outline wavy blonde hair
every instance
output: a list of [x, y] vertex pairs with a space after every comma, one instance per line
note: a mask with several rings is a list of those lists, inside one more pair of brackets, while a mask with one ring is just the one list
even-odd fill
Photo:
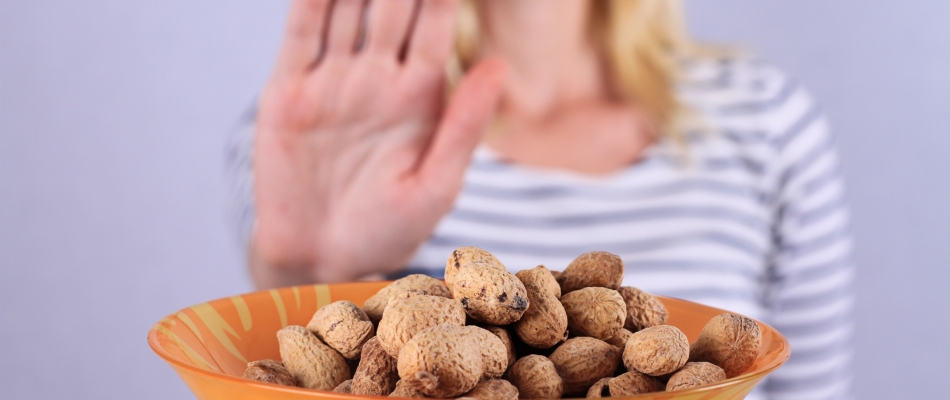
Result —
[[[681, 0], [592, 0], [589, 25], [592, 36], [605, 56], [605, 61], [617, 95], [624, 100], [636, 104], [647, 112], [660, 135], [682, 142], [682, 131], [690, 114], [676, 96], [676, 85], [681, 73], [680, 60], [694, 56], [703, 50], [692, 41], [687, 31]], [[476, 8], [472, 0], [463, 0], [457, 27], [455, 54], [455, 69], [460, 72], [473, 65], [478, 54], [479, 22]]]

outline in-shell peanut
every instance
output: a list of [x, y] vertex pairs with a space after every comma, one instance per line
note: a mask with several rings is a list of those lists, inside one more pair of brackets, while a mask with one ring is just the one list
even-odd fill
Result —
[[603, 287], [615, 290], [619, 288], [623, 278], [624, 266], [620, 257], [608, 252], [596, 251], [583, 254], [572, 261], [564, 271], [556, 278], [561, 287], [562, 295], [586, 287]]
[[559, 299], [561, 296], [561, 289], [553, 274], [544, 265], [540, 265], [532, 269], [523, 270], [516, 273], [516, 277], [523, 283], [529, 292], [535, 290], [540, 292], [547, 293], [554, 297]]
[[608, 384], [610, 397], [623, 397], [652, 392], [664, 391], [665, 387], [661, 381], [654, 377], [646, 375], [636, 371], [629, 371], [610, 380]]
[[706, 362], [690, 362], [672, 375], [667, 383], [666, 388], [667, 391], [681, 390], [713, 383], [721, 381], [726, 379], [726, 374], [723, 369], [713, 364]]
[[352, 387], [353, 381], [351, 380], [346, 380], [335, 388], [334, 387], [333, 392], [351, 394], [349, 393], [353, 393], [352, 391]]
[[267, 359], [268, 360], [253, 361], [248, 364], [243, 376], [244, 378], [262, 382], [288, 386], [296, 386], [296, 379], [286, 368], [281, 362]]
[[618, 347], [619, 348], [624, 349], [627, 341], [633, 334], [632, 332], [626, 329], [620, 329], [617, 334], [610, 338], [604, 341], [610, 344]]
[[706, 324], [697, 340], [691, 345], [689, 361], [709, 361], [724, 369], [727, 379], [740, 375], [752, 365], [758, 354], [762, 341], [761, 330], [758, 324], [750, 318], [730, 313], [724, 313], [713, 318]]
[[658, 325], [663, 325], [667, 323], [668, 315], [667, 309], [661, 301], [651, 294], [637, 288], [631, 287], [621, 287], [617, 290], [621, 295], [626, 303], [627, 311], [624, 327], [632, 332]]
[[388, 397], [404, 398], [422, 398], [426, 397], [424, 393], [416, 389], [407, 383], [401, 380], [398, 381], [394, 390]]
[[453, 251], [447, 260], [445, 272], [444, 276], [446, 284], [450, 290], [454, 284], [456, 276], [462, 266], [471, 263], [475, 263], [479, 267], [506, 270], [505, 266], [493, 255], [488, 251], [475, 247], [468, 246], [466, 247], [461, 247]]
[[420, 291], [433, 296], [451, 298], [451, 293], [446, 285], [441, 281], [426, 275], [418, 274], [413, 274], [396, 280], [391, 283], [366, 300], [363, 306], [363, 310], [372, 321], [378, 323], [381, 319], [384, 311], [389, 302], [393, 297], [401, 292], [413, 290]]
[[505, 372], [509, 366], [508, 357], [508, 349], [504, 342], [497, 336], [491, 332], [483, 328], [476, 326], [465, 326], [462, 332], [465, 337], [459, 338], [461, 341], [475, 345], [478, 349], [482, 356], [484, 367], [484, 374], [482, 379], [492, 379], [501, 377]]
[[507, 381], [502, 379], [493, 379], [480, 382], [470, 391], [464, 394], [461, 398], [469, 398], [479, 400], [515, 400], [519, 399], [519, 392], [517, 388]]
[[487, 325], [482, 327], [493, 334], [501, 340], [507, 351], [508, 365], [509, 369], [517, 360], [517, 352], [512, 338], [509, 332], [506, 328], [492, 325]]
[[306, 327], [312, 331], [326, 344], [336, 350], [347, 359], [355, 360], [360, 358], [360, 352], [364, 343], [375, 334], [373, 324], [363, 310], [350, 301], [343, 300], [331, 303], [318, 309]]
[[655, 376], [665, 375], [678, 369], [686, 363], [689, 357], [689, 343], [685, 334], [676, 327], [669, 325], [660, 325], [635, 332], [627, 341], [623, 354], [623, 361], [628, 370], [635, 370], [648, 375]]
[[377, 331], [377, 337], [382, 348], [392, 357], [397, 357], [402, 346], [419, 332], [430, 327], [445, 324], [460, 326], [465, 325], [465, 311], [457, 301], [438, 296], [424, 295], [411, 295], [394, 298], [385, 310]]
[[291, 374], [296, 378], [298, 386], [313, 389], [331, 391], [350, 377], [350, 369], [345, 360], [337, 351], [322, 343], [316, 335], [302, 326], [288, 326], [278, 331], [277, 335], [280, 355], [284, 365]]
[[516, 333], [523, 343], [535, 348], [542, 349], [550, 348], [567, 339], [568, 329], [568, 317], [562, 304], [558, 299], [546, 293], [530, 290], [528, 294], [529, 300], [529, 306], [521, 318], [513, 324]]
[[563, 381], [552, 361], [542, 355], [529, 355], [520, 359], [511, 366], [508, 373], [508, 379], [518, 390], [522, 398], [531, 399], [557, 399], [563, 395]]
[[605, 340], [615, 336], [623, 327], [626, 314], [626, 306], [621, 295], [617, 291], [601, 287], [588, 287], [563, 294], [560, 300], [568, 317], [568, 328], [573, 334], [592, 337]]
[[576, 337], [567, 340], [556, 349], [549, 357], [563, 381], [565, 394], [582, 394], [587, 392], [590, 387], [600, 379], [611, 376], [617, 369], [621, 356], [621, 350], [601, 340], [589, 337]]
[[469, 263], [458, 268], [452, 288], [452, 297], [460, 302], [468, 315], [478, 321], [493, 325], [506, 325], [519, 320], [529, 305], [526, 288], [516, 276], [503, 269], [482, 267], [477, 263]]
[[387, 396], [395, 389], [396, 383], [399, 379], [396, 360], [383, 350], [377, 338], [374, 337], [364, 344], [360, 361], [353, 376], [351, 393], [359, 395], [382, 396]]
[[[431, 397], [454, 397], [471, 390], [486, 374], [484, 356], [479, 348], [479, 344], [474, 342], [474, 336], [465, 331], [467, 327], [448, 325], [438, 325], [419, 332], [403, 346], [397, 358], [397, 368], [402, 382]], [[492, 338], [499, 340], [489, 333]]]
[[589, 389], [587, 393], [586, 398], [599, 398], [610, 397], [609, 389], [608, 384], [613, 378], [609, 377], [600, 380], [595, 383]]

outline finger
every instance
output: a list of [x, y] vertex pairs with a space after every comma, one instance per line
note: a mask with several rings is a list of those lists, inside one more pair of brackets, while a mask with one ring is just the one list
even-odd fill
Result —
[[472, 154], [493, 116], [502, 91], [507, 68], [505, 62], [499, 59], [491, 59], [480, 62], [472, 68], [459, 85], [450, 102], [436, 133], [425, 154], [419, 172], [423, 180], [435, 187], [452, 187], [446, 183], [457, 181], [464, 173], [470, 163]]
[[454, 35], [454, 31], [459, 4], [458, 0], [422, 0], [414, 29], [411, 36], [407, 59], [443, 67], [451, 52]]
[[359, 38], [362, 15], [365, 2], [364, 0], [335, 0], [329, 24], [329, 28], [327, 40], [327, 57], [352, 55], [356, 50], [357, 42]]
[[319, 55], [324, 30], [331, 0], [294, 0], [290, 7], [287, 25], [284, 39], [279, 51], [277, 65], [275, 69], [278, 74], [289, 74], [298, 73], [306, 70], [313, 65]]
[[417, 0], [378, 0], [373, 2], [369, 21], [367, 47], [368, 52], [397, 58], [409, 36], [409, 31], [417, 4]]

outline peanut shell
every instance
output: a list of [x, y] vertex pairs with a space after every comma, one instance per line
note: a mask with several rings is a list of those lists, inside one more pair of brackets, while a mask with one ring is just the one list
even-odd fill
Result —
[[363, 345], [367, 340], [375, 335], [373, 324], [363, 310], [350, 301], [341, 300], [319, 308], [306, 327], [312, 331], [326, 344], [339, 352], [347, 359], [356, 360], [360, 358], [360, 352]]
[[623, 397], [652, 392], [664, 391], [665, 387], [661, 381], [654, 377], [643, 374], [636, 371], [629, 371], [614, 378], [608, 383], [609, 391], [611, 397]]
[[247, 368], [243, 375], [244, 378], [258, 381], [268, 383], [289, 386], [296, 386], [296, 379], [287, 369], [282, 363], [274, 360], [261, 360], [248, 363]]
[[521, 281], [529, 292], [535, 290], [549, 294], [554, 297], [559, 299], [561, 296], [561, 289], [557, 281], [548, 269], [544, 265], [540, 265], [532, 269], [520, 271], [516, 273], [516, 277]]
[[337, 351], [322, 343], [317, 336], [302, 326], [289, 326], [277, 331], [280, 356], [285, 367], [296, 378], [298, 386], [306, 388], [331, 391], [350, 377], [350, 370], [345, 360]]
[[454, 284], [456, 275], [461, 267], [470, 263], [476, 263], [479, 267], [507, 270], [503, 264], [493, 255], [487, 251], [476, 247], [461, 247], [453, 251], [447, 261], [444, 275], [446, 284], [450, 290]]
[[689, 358], [689, 343], [686, 335], [677, 328], [670, 325], [660, 325], [635, 332], [627, 341], [623, 354], [623, 361], [628, 370], [635, 370], [651, 376], [659, 376], [673, 372], [683, 366]]
[[508, 379], [518, 390], [522, 398], [529, 399], [557, 399], [563, 395], [563, 382], [554, 365], [548, 358], [538, 355], [529, 355], [520, 359], [511, 366], [508, 373]]
[[574, 335], [589, 336], [603, 340], [608, 339], [616, 335], [623, 326], [627, 311], [626, 305], [622, 297], [617, 291], [601, 287], [589, 287], [565, 293], [560, 300], [568, 317], [568, 328]]
[[633, 334], [632, 332], [626, 329], [620, 329], [617, 334], [610, 338], [604, 341], [610, 344], [618, 347], [619, 348], [624, 349], [627, 341]]
[[627, 312], [624, 327], [632, 332], [658, 325], [666, 325], [668, 318], [668, 313], [664, 304], [657, 298], [649, 293], [634, 287], [622, 287], [618, 289], [626, 304]]
[[462, 333], [465, 337], [459, 339], [475, 345], [482, 356], [484, 368], [484, 374], [482, 379], [492, 379], [501, 377], [508, 368], [508, 349], [502, 340], [497, 336], [491, 332], [483, 328], [476, 326], [465, 326]]
[[480, 322], [493, 325], [506, 325], [519, 320], [529, 305], [526, 288], [516, 276], [503, 269], [481, 267], [479, 263], [470, 263], [464, 265], [457, 270], [454, 283], [451, 287], [453, 298], [460, 302], [468, 315]]
[[514, 342], [508, 330], [503, 327], [489, 325], [482, 327], [500, 339], [506, 348], [508, 363], [507, 367], [509, 367], [517, 361], [517, 354]]
[[377, 338], [374, 337], [365, 343], [362, 350], [362, 356], [353, 377], [351, 393], [359, 395], [380, 396], [386, 396], [393, 392], [399, 377], [397, 370], [396, 360], [383, 350]]
[[562, 304], [558, 299], [546, 293], [533, 291], [528, 291], [529, 306], [521, 318], [513, 324], [516, 333], [522, 342], [532, 347], [540, 349], [550, 348], [567, 339], [568, 317]]
[[426, 275], [418, 274], [413, 274], [396, 280], [391, 283], [366, 300], [363, 306], [363, 310], [373, 323], [378, 323], [381, 319], [384, 311], [390, 300], [398, 293], [411, 290], [418, 290], [430, 295], [447, 298], [451, 298], [451, 293], [446, 285], [441, 281]]
[[396, 386], [394, 390], [388, 397], [404, 398], [424, 398], [425, 394], [419, 391], [401, 380], [396, 382]]
[[589, 389], [587, 393], [586, 398], [597, 398], [610, 397], [608, 383], [614, 378], [610, 377], [600, 380], [595, 383]]
[[470, 398], [480, 400], [515, 400], [519, 399], [519, 393], [518, 389], [506, 380], [498, 379], [493, 379], [480, 382], [471, 390], [463, 395], [464, 398]]
[[353, 381], [351, 380], [346, 380], [335, 388], [334, 387], [333, 392], [340, 393], [344, 393], [349, 394], [353, 393], [352, 391], [352, 387]]
[[689, 362], [672, 375], [666, 385], [666, 391], [680, 390], [715, 383], [726, 379], [726, 374], [723, 369], [711, 363], [705, 362]]
[[[447, 324], [461, 326], [465, 324], [465, 312], [459, 302], [442, 297], [427, 295], [411, 295], [406, 298], [396, 298], [391, 301], [385, 310], [377, 331], [377, 337], [382, 348], [392, 357], [397, 357], [402, 346], [417, 333], [432, 326]], [[406, 295], [405, 291], [398, 295]]]
[[430, 397], [454, 397], [471, 390], [485, 376], [485, 366], [484, 357], [479, 348], [479, 344], [472, 340], [475, 336], [468, 333], [466, 327], [449, 325], [438, 325], [419, 332], [403, 346], [397, 358], [397, 367], [401, 381]]
[[620, 287], [623, 278], [624, 266], [621, 258], [608, 252], [596, 251], [583, 254], [572, 261], [557, 279], [561, 287], [562, 295], [586, 287], [601, 287], [616, 290]]
[[621, 356], [621, 350], [601, 340], [588, 337], [576, 337], [567, 340], [562, 344], [551, 354], [550, 358], [563, 381], [565, 394], [585, 394], [589, 388], [600, 379], [611, 376], [618, 367]]
[[717, 365], [725, 371], [727, 379], [741, 374], [752, 365], [757, 356], [762, 342], [761, 329], [755, 320], [744, 316], [728, 313], [723, 313], [711, 319], [704, 327], [698, 339], [690, 347], [690, 361], [706, 361]]

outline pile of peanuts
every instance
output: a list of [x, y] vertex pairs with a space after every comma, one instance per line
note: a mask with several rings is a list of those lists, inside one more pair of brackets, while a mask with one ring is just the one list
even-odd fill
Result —
[[680, 390], [710, 384], [742, 374], [756, 359], [762, 338], [758, 324], [747, 317], [726, 313], [712, 318], [692, 345], [683, 332], [667, 323], [668, 312], [660, 300], [637, 288], [621, 286], [624, 268], [620, 257], [606, 252], [589, 252], [578, 257], [561, 273], [542, 266], [512, 274], [491, 253], [471, 246], [454, 250], [446, 265], [445, 282], [423, 275], [411, 275], [391, 283], [365, 302], [362, 308], [349, 301], [338, 301], [320, 308], [306, 327], [288, 326], [277, 333], [282, 362], [267, 360], [250, 362], [243, 377], [270, 383], [370, 396], [494, 399], [554, 399], [564, 397], [617, 397], [651, 392]]

